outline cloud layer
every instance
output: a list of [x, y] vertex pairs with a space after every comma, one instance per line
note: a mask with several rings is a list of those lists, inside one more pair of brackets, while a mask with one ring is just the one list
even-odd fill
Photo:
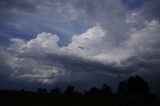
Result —
[[[58, 43], [59, 39], [58, 35], [53, 34], [44, 32], [37, 35], [37, 37], [27, 41], [18, 38], [14, 38], [10, 39], [11, 43], [12, 41], [11, 46], [5, 50], [4, 54], [8, 56], [3, 56], [5, 61], [6, 64], [10, 67], [13, 72], [7, 75], [13, 79], [25, 79], [32, 82], [40, 82], [46, 84], [52, 84], [59, 81], [66, 82], [83, 81], [83, 79], [90, 80], [96, 80], [100, 78], [93, 79], [92, 73], [97, 73], [108, 76], [112, 76], [112, 78], [127, 77], [128, 75], [139, 74], [146, 75], [150, 75], [150, 73], [159, 74], [158, 70], [150, 65], [156, 66], [159, 70], [159, 62], [160, 60], [156, 58], [159, 57], [159, 48], [157, 47], [160, 43], [158, 39], [159, 37], [159, 28], [160, 26], [158, 21], [154, 20], [150, 22], [146, 22], [146, 27], [140, 30], [134, 30], [130, 32], [130, 39], [125, 41], [123, 47], [111, 48], [107, 41], [106, 44], [104, 38], [108, 36], [106, 31], [105, 31], [98, 25], [89, 29], [85, 32], [80, 35], [73, 35], [71, 42], [68, 46], [59, 46]], [[157, 55], [154, 59], [153, 55]]]
[[[85, 86], [96, 85], [107, 82], [111, 85], [115, 85], [114, 83], [131, 75], [138, 74], [143, 76], [151, 84], [153, 88], [159, 89], [160, 87], [154, 87], [158, 84], [160, 73], [159, 71], [160, 67], [160, 38], [159, 34], [160, 30], [159, 13], [159, 6], [160, 2], [157, 0], [138, 0], [140, 1], [134, 0], [106, 0], [94, 0], [73, 0], [48, 0], [45, 2], [41, 0], [35, 1], [30, 0], [19, 2], [16, 0], [14, 2], [9, 0], [2, 0], [0, 3], [0, 23], [2, 23], [0, 27], [4, 27], [0, 31], [1, 37], [3, 42], [7, 43], [7, 47], [5, 44], [0, 47], [0, 61], [1, 79], [5, 86], [5, 81], [13, 81], [17, 82], [19, 81], [31, 83], [51, 84], [66, 83], [72, 83], [76, 84], [79, 83]], [[4, 13], [7, 11], [6, 16]]]

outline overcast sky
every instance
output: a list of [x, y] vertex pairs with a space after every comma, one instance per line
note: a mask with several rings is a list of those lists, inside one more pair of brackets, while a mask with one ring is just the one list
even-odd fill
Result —
[[34, 89], [38, 87], [50, 87], [58, 86], [63, 87], [69, 84], [77, 85], [77, 89], [85, 89], [93, 86], [100, 87], [105, 82], [115, 89], [118, 82], [133, 75], [141, 75], [149, 84], [152, 91], [156, 91], [160, 89], [159, 81], [160, 83], [160, 0], [44, 0], [0, 0], [0, 88], [15, 89], [23, 88], [30, 89]]

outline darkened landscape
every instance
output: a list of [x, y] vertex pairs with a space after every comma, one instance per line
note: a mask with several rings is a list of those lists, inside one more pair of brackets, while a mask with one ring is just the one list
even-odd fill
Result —
[[112, 93], [112, 88], [105, 84], [102, 85], [102, 88], [99, 89], [95, 87], [93, 87], [88, 91], [80, 92], [74, 91], [75, 87], [71, 85], [68, 86], [64, 92], [61, 92], [61, 89], [57, 87], [58, 88], [54, 88], [50, 91], [45, 90], [47, 89], [39, 88], [38, 87], [37, 92], [27, 91], [23, 89], [19, 90], [20, 91], [12, 90], [0, 90], [0, 106], [160, 106], [160, 99], [157, 94], [152, 94], [149, 92], [149, 88], [147, 84], [142, 78], [138, 76], [133, 76], [135, 77], [131, 77], [125, 81], [120, 82], [116, 93]]

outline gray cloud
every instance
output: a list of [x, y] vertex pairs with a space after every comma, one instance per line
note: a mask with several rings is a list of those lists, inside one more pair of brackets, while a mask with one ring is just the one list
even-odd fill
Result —
[[160, 13], [157, 11], [160, 11], [160, 6], [159, 8], [160, 2], [159, 0], [150, 0], [146, 1], [146, 2], [143, 7], [141, 13], [146, 19], [150, 20], [155, 19], [159, 19], [160, 17]]
[[[33, 35], [30, 40], [26, 40], [26, 36], [21, 36], [25, 40], [18, 38], [12, 36], [8, 37], [11, 45], [0, 51], [0, 57], [2, 57], [0, 64], [2, 79], [10, 79], [16, 82], [20, 80], [27, 81], [31, 83], [53, 84], [64, 83], [84, 83], [87, 87], [89, 82], [98, 86], [98, 83], [107, 81], [111, 84], [127, 77], [134, 74], [140, 74], [149, 82], [155, 86], [158, 84], [160, 73], [159, 74], [160, 53], [159, 49], [160, 45], [159, 36], [159, 8], [159, 0], [141, 0], [142, 2], [136, 7], [135, 5], [132, 9], [127, 7], [134, 4], [136, 0], [123, 0], [127, 2], [125, 3], [120, 0], [93, 0], [69, 0], [46, 0], [45, 2], [41, 0], [36, 1], [0, 0], [0, 19], [1, 25], [5, 24], [6, 29], [10, 26], [14, 28], [14, 30], [30, 33]], [[66, 46], [59, 46], [59, 41], [67, 42]], [[43, 31], [52, 32], [55, 34], [48, 33], [39, 33]], [[65, 40], [70, 38], [70, 42]], [[36, 36], [35, 32], [40, 34]]]
[[[159, 57], [159, 48], [155, 46], [159, 45], [158, 35], [159, 31], [159, 21], [153, 20], [153, 21], [146, 23], [146, 27], [141, 30], [136, 30], [130, 33], [132, 37], [128, 40], [126, 40], [126, 48], [118, 48], [108, 49], [102, 42], [104, 42], [104, 39], [100, 39], [106, 36], [103, 30], [98, 26], [89, 29], [84, 33], [80, 35], [75, 35], [72, 37], [72, 41], [68, 46], [62, 47], [58, 46], [59, 39], [57, 35], [43, 32], [43, 33], [37, 35], [37, 37], [28, 41], [25, 41], [21, 39], [15, 38], [9, 39], [12, 43], [7, 54], [11, 54], [11, 58], [9, 64], [13, 69], [11, 70], [16, 70], [11, 74], [11, 78], [16, 79], [25, 79], [31, 82], [40, 82], [46, 84], [46, 83], [50, 84], [60, 82], [70, 83], [88, 81], [92, 81], [97, 83], [106, 79], [103, 77], [102, 79], [98, 77], [95, 79], [92, 77], [96, 75], [109, 77], [112, 79], [121, 79], [125, 78], [130, 75], [139, 74], [145, 78], [153, 72], [153, 76], [159, 74], [158, 70], [159, 68], [159, 60], [157, 56]], [[124, 57], [121, 55], [125, 53]], [[84, 49], [78, 47], [80, 46]]]
[[32, 3], [24, 0], [1, 0], [0, 3], [0, 9], [1, 13], [3, 11], [8, 11], [11, 10], [9, 11], [15, 10], [20, 11], [33, 12], [36, 8]]

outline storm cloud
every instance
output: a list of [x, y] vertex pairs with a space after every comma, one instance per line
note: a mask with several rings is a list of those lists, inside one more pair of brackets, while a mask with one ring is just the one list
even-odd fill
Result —
[[0, 16], [2, 16], [0, 19], [1, 27], [5, 27], [0, 30], [1, 41], [0, 56], [1, 57], [0, 64], [1, 74], [0, 74], [2, 81], [13, 81], [17, 82], [19, 81], [29, 83], [32, 85], [33, 83], [50, 85], [66, 83], [73, 83], [75, 84], [80, 83], [84, 86], [88, 86], [93, 85], [97, 86], [101, 83], [106, 82], [113, 86], [120, 80], [133, 75], [138, 74], [147, 80], [152, 87], [152, 90], [159, 90], [158, 84], [160, 73], [159, 71], [160, 67], [160, 37], [159, 33], [160, 31], [159, 12], [159, 1], [157, 0], [114, 0], [73, 0], [50, 0], [44, 1], [40, 0], [36, 1], [0, 0]]

